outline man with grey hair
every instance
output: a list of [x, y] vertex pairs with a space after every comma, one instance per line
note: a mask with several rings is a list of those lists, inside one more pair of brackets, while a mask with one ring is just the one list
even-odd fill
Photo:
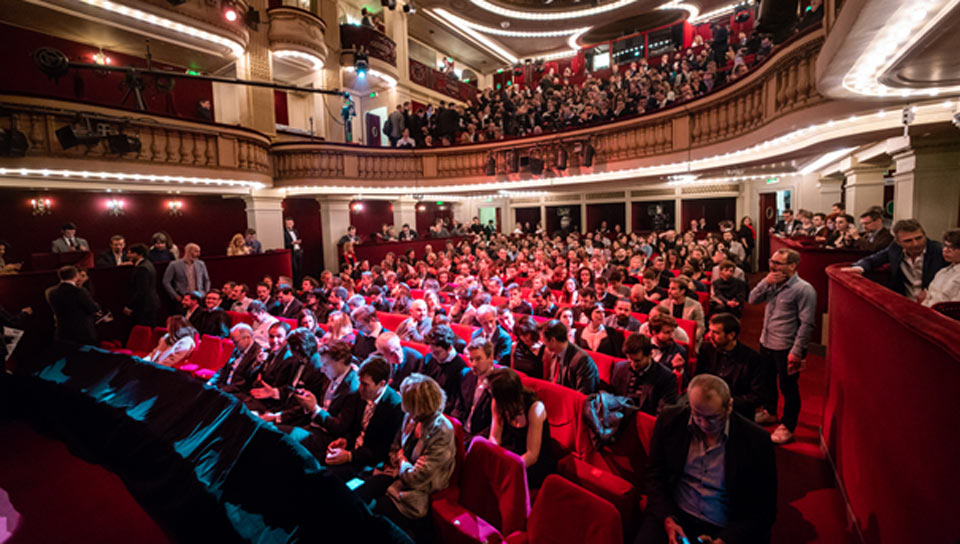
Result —
[[784, 399], [784, 409], [781, 424], [773, 432], [771, 438], [775, 444], [783, 444], [792, 440], [801, 407], [798, 379], [811, 335], [815, 327], [817, 296], [815, 289], [796, 274], [801, 259], [798, 252], [784, 248], [775, 252], [769, 260], [770, 272], [749, 294], [749, 303], [754, 304], [766, 303], [763, 326], [760, 339], [761, 353], [768, 361], [763, 365], [764, 407], [756, 415], [756, 423], [775, 423], [778, 403], [777, 380]]
[[729, 387], [723, 379], [708, 373], [692, 378], [688, 388], [689, 405], [681, 404], [665, 407], [658, 417], [652, 438], [645, 476], [648, 504], [636, 543], [697, 542], [712, 544], [743, 542], [769, 542], [771, 526], [776, 519], [777, 477], [773, 447], [765, 431], [735, 412]]
[[485, 337], [494, 347], [494, 360], [505, 367], [509, 364], [509, 360], [512, 349], [512, 341], [508, 333], [499, 326], [497, 309], [493, 306], [489, 304], [483, 304], [477, 310], [477, 318], [482, 328], [474, 331], [471, 338]]
[[402, 340], [419, 342], [423, 342], [426, 335], [432, 327], [432, 321], [428, 314], [426, 302], [422, 299], [416, 299], [411, 303], [410, 312], [410, 317], [405, 320], [398, 325], [396, 333]]
[[254, 384], [261, 365], [260, 357], [261, 347], [254, 339], [254, 332], [251, 326], [245, 323], [239, 323], [230, 329], [230, 335], [235, 347], [228, 362], [206, 383], [209, 386], [218, 388], [225, 392], [234, 394], [241, 393], [248, 393]]

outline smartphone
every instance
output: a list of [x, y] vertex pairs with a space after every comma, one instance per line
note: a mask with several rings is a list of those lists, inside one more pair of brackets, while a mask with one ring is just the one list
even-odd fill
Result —
[[690, 540], [685, 536], [680, 536], [678, 540], [678, 543], [681, 544], [691, 544]]
[[[365, 483], [363, 479], [358, 478], [354, 478], [346, 482], [346, 486], [352, 491], [355, 490], [361, 486]], [[685, 543], [689, 544], [689, 542]]]

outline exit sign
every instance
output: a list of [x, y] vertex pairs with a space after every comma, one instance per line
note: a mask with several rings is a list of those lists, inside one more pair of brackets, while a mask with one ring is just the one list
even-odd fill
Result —
[[775, 177], [771, 177], [766, 180], [766, 184], [775, 184], [779, 182], [779, 178]]

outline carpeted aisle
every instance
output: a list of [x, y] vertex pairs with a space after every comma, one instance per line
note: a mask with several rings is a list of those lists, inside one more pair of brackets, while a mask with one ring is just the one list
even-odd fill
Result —
[[[794, 441], [784, 446], [777, 446], [778, 490], [778, 517], [773, 531], [772, 544], [786, 544], [822, 543], [827, 544], [852, 544], [858, 542], [847, 527], [844, 502], [834, 480], [831, 468], [820, 448], [819, 430], [826, 382], [825, 358], [810, 354], [807, 359], [807, 370], [801, 374], [800, 387], [802, 398], [802, 409]], [[763, 306], [747, 305], [742, 323], [742, 338], [745, 344], [755, 349], [759, 349], [759, 339], [763, 321]], [[760, 280], [762, 276], [751, 277], [751, 286]], [[766, 427], [772, 432], [776, 425]]]

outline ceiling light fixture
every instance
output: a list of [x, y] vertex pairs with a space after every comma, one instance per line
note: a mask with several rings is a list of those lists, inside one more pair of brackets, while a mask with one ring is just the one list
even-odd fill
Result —
[[[379, 71], [369, 67], [366, 71], [367, 74], [379, 78], [385, 82], [389, 87], [397, 87], [397, 80], [391, 76]], [[352, 66], [345, 66], [343, 67], [346, 71], [357, 73], [357, 70]]]
[[244, 180], [162, 175], [110, 172], [82, 171], [62, 169], [62, 170], [19, 168], [14, 169], [0, 168], [0, 176], [42, 177], [65, 178], [78, 177], [86, 179], [99, 179], [103, 181], [145, 182], [152, 183], [183, 183], [201, 185], [221, 185], [253, 188], [258, 190], [266, 186], [262, 183]]
[[529, 11], [522, 11], [507, 9], [484, 0], [469, 0], [475, 5], [487, 11], [511, 18], [527, 20], [562, 20], [583, 18], [619, 9], [632, 4], [638, 0], [617, 0], [608, 4], [597, 6], [590, 8], [568, 11], [533, 12]]

